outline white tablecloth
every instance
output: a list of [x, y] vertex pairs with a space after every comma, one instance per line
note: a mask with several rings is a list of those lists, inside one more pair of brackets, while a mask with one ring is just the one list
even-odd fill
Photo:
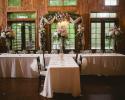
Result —
[[[17, 77], [26, 78], [31, 78], [38, 77], [37, 68], [38, 70], [37, 65], [37, 59], [36, 59], [39, 55], [41, 62], [41, 64], [43, 64], [42, 60], [43, 54], [14, 54], [4, 53], [0, 55], [0, 77], [4, 78], [6, 77], [13, 78]], [[45, 58], [50, 57], [56, 54], [45, 54]], [[71, 54], [69, 55], [65, 55], [68, 56], [74, 56]], [[48, 59], [46, 59], [46, 63], [48, 63], [48, 61], [47, 61]], [[56, 55], [58, 55], [57, 53]]]
[[96, 53], [94, 54], [79, 54], [79, 56], [81, 55], [83, 58], [87, 60], [87, 64], [84, 65], [86, 66], [81, 66], [84, 68], [80, 68], [83, 70], [81, 70], [81, 74], [86, 75], [103, 75], [107, 76], [114, 75], [125, 75], [125, 55], [113, 53]]
[[56, 56], [51, 56], [50, 62], [47, 70], [47, 74], [45, 79], [43, 91], [40, 94], [45, 97], [52, 98], [54, 92], [59, 93], [70, 93], [74, 96], [80, 96], [80, 77], [79, 66], [77, 65], [72, 57], [69, 57], [65, 55], [64, 58], [65, 59], [61, 59], [59, 55], [54, 55]]
[[[36, 60], [36, 59], [39, 55], [23, 54], [3, 54], [1, 55], [0, 56], [0, 77], [4, 77], [2, 78], [9, 77], [13, 78], [17, 77], [30, 78], [36, 77], [38, 76], [37, 73], [38, 72], [36, 72], [31, 69], [31, 65], [34, 60]], [[36, 66], [37, 68], [37, 65]]]
[[[87, 62], [86, 66], [84, 66], [81, 72], [81, 74], [86, 75], [125, 75], [125, 55], [112, 53], [108, 54], [109, 53], [97, 53], [93, 54], [78, 54], [81, 55], [87, 60]], [[1, 54], [0, 57], [0, 77], [20, 77], [29, 78], [38, 77], [37, 72], [33, 71], [37, 69], [36, 57], [40, 56], [42, 62], [42, 54]], [[57, 56], [60, 54], [45, 54], [45, 57], [50, 57]], [[65, 54], [66, 57], [74, 57], [77, 55], [73, 54]], [[48, 63], [47, 59], [46, 62]], [[35, 63], [32, 62], [36, 61], [35, 62]]]

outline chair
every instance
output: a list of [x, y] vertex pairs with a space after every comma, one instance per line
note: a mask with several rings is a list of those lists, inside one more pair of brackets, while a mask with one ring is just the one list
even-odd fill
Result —
[[86, 58], [80, 55], [79, 55], [77, 59], [77, 64], [78, 64], [80, 68], [80, 72], [82, 75], [82, 73], [85, 69], [87, 66], [88, 62]]
[[43, 77], [45, 78], [46, 74], [46, 72], [47, 72], [43, 66], [40, 61], [40, 57], [37, 57], [37, 61], [38, 71], [38, 76], [39, 74], [38, 79], [39, 79], [38, 86], [38, 92], [40, 92], [41, 88], [42, 85], [41, 85]]
[[81, 60], [81, 74], [83, 74], [85, 69], [86, 69], [88, 62], [86, 58], [84, 57], [82, 57]]

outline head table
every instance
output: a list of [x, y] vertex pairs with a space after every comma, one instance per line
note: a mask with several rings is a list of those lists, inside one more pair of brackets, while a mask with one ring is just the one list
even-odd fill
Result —
[[0, 77], [4, 77], [4, 78], [8, 77], [15, 78], [19, 77], [28, 78], [36, 77], [37, 76], [37, 72], [34, 72], [30, 67], [32, 63], [38, 56], [38, 55], [21, 54], [1, 54], [0, 57]]
[[[4, 54], [0, 54], [0, 77], [5, 78], [19, 78], [17, 77], [22, 78], [34, 78], [38, 77], [37, 66], [37, 57], [40, 57], [40, 60], [43, 65], [43, 55], [41, 54], [16, 54], [2, 53]], [[52, 57], [50, 56], [54, 54], [45, 54], [45, 58]], [[48, 59], [46, 59], [46, 63], [48, 63], [48, 61], [47, 61]], [[66, 55], [69, 56], [73, 56], [71, 55]]]
[[[84, 62], [83, 61], [83, 65], [81, 67], [81, 74], [86, 75], [95, 75], [102, 76], [100, 75], [108, 76], [112, 76], [125, 75], [125, 55], [121, 54], [113, 53], [97, 53], [93, 54], [92, 53], [88, 54], [81, 54], [82, 57]], [[85, 65], [84, 63], [85, 61]], [[80, 58], [80, 55], [79, 56]]]
[[[78, 61], [81, 55], [84, 60], [85, 60], [85, 65], [83, 62], [83, 65], [81, 67], [81, 73], [79, 74], [88, 75], [107, 75], [105, 76], [112, 75], [125, 75], [125, 55], [113, 53], [97, 53], [93, 54], [92, 53], [88, 54], [79, 54], [78, 57]], [[43, 60], [42, 60], [43, 55], [41, 54], [6, 54], [8, 53], [4, 54], [5, 53], [1, 54], [0, 55], [0, 77], [4, 78], [8, 77], [15, 78], [21, 77], [22, 78], [31, 78], [38, 77], [37, 66], [37, 59], [36, 59], [39, 55], [42, 64], [43, 64]], [[45, 58], [50, 58], [55, 55], [55, 56], [58, 55], [59, 57], [59, 54], [45, 54]], [[65, 56], [70, 57], [74, 57], [77, 55], [75, 54], [64, 54]], [[46, 59], [46, 63], [49, 63], [48, 59]]]

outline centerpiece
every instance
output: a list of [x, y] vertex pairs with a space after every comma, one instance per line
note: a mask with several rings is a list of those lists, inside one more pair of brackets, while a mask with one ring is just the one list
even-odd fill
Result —
[[60, 52], [64, 52], [65, 48], [65, 40], [68, 36], [68, 34], [67, 30], [69, 22], [67, 20], [63, 20], [63, 21], [58, 22], [57, 26], [57, 30], [58, 36], [60, 40]]
[[109, 47], [111, 44], [111, 38], [113, 40], [114, 50], [116, 51], [117, 50], [118, 40], [120, 39], [122, 31], [121, 33], [121, 31], [119, 27], [115, 26], [109, 30]]
[[8, 49], [9, 50], [10, 50], [12, 45], [12, 41], [15, 37], [16, 36], [15, 32], [10, 28], [12, 27], [8, 27], [4, 30], [3, 29], [1, 33], [1, 37], [2, 37], [6, 39], [6, 45]]

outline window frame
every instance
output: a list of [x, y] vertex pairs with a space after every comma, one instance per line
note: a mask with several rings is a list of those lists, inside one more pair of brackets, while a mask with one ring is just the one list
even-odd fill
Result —
[[[75, 30], [76, 32], [75, 28], [75, 24], [73, 25], [74, 29], [73, 32], [74, 30], [74, 33], [70, 32], [68, 35], [68, 37], [70, 33], [70, 35], [73, 34], [74, 34], [74, 38], [67, 37], [69, 38], [67, 39], [71, 39], [69, 40], [74, 39], [74, 48], [66, 48], [66, 44], [65, 47], [66, 52], [68, 50], [75, 50], [76, 46], [76, 41], [75, 37], [76, 33]], [[56, 49], [53, 49], [52, 46], [52, 29], [56, 29], [57, 28], [52, 28], [52, 24], [50, 26], [51, 37], [50, 35], [51, 39], [50, 37], [51, 43], [51, 50], [57, 50], [61, 49], [59, 47], [58, 49], [56, 45]], [[70, 30], [73, 29], [71, 26], [68, 26], [68, 31], [72, 31]], [[56, 22], [54, 23], [53, 24], [58, 24]], [[72, 43], [68, 44], [71, 45], [72, 45]], [[72, 24], [71, 22], [70, 25]], [[57, 45], [59, 44], [55, 44]], [[59, 43], [59, 40], [58, 41]]]
[[10, 6], [9, 4], [9, 0], [7, 0], [7, 6], [10, 7], [21, 7], [22, 3], [22, 0], [20, 0], [20, 5], [16, 5]]
[[[14, 50], [24, 50], [22, 49], [31, 50], [35, 50], [36, 48], [36, 31], [35, 21], [21, 21], [23, 22], [19, 21], [15, 21], [13, 22], [9, 22], [9, 24], [14, 32], [16, 33], [16, 36], [14, 40], [12, 40], [12, 43], [11, 48]], [[35, 26], [34, 28], [30, 30], [31, 32], [26, 32], [27, 28], [26, 27], [27, 25], [26, 24], [29, 24], [31, 28], [32, 27]], [[24, 25], [25, 29], [26, 30], [22, 30], [22, 23], [23, 24], [25, 24], [25, 27]], [[32, 43], [32, 48], [29, 47], [30, 39], [31, 41], [33, 44]], [[33, 36], [31, 37], [31, 39], [29, 35], [34, 32], [33, 31], [34, 29], [35, 31], [34, 30], [35, 33], [31, 35]], [[13, 26], [11, 26], [15, 24], [16, 25], [15, 29]], [[19, 23], [20, 25], [21, 23], [21, 26], [19, 27], [17, 27]], [[21, 39], [18, 38], [19, 36], [20, 38]], [[27, 39], [28, 36], [28, 41]], [[21, 32], [18, 32], [19, 31]], [[24, 33], [26, 34], [23, 34]]]
[[76, 0], [76, 5], [64, 5], [64, 0], [59, 0], [62, 1], [62, 5], [50, 5], [50, 0], [48, 0], [48, 4], [47, 2], [48, 7], [60, 7], [64, 6], [62, 7], [73, 6], [77, 6], [78, 4], [78, 0]]
[[[104, 4], [105, 6], [109, 6], [114, 7], [119, 5], [119, 0], [116, 1], [116, 5], [112, 5], [111, 3], [109, 5], [106, 5], [106, 0], [104, 0]], [[110, 0], [110, 2], [112, 1]]]
[[[113, 22], [117, 25], [119, 25], [118, 20], [118, 18], [91, 18], [90, 21], [90, 26], [91, 24], [91, 23], [96, 22], [94, 23], [98, 22], [96, 23], [101, 23], [101, 48], [100, 46], [101, 49], [100, 50], [106, 50], [105, 47], [105, 33], [106, 35], [105, 30], [105, 23], [107, 22], [111, 23], [109, 22]], [[91, 33], [92, 35], [91, 30], [91, 26], [90, 29], [90, 40], [89, 45], [90, 43], [90, 49], [94, 50], [98, 50], [99, 49], [92, 49], [92, 48], [91, 44], [92, 46], [91, 41]], [[112, 49], [107, 49], [110, 50]]]

